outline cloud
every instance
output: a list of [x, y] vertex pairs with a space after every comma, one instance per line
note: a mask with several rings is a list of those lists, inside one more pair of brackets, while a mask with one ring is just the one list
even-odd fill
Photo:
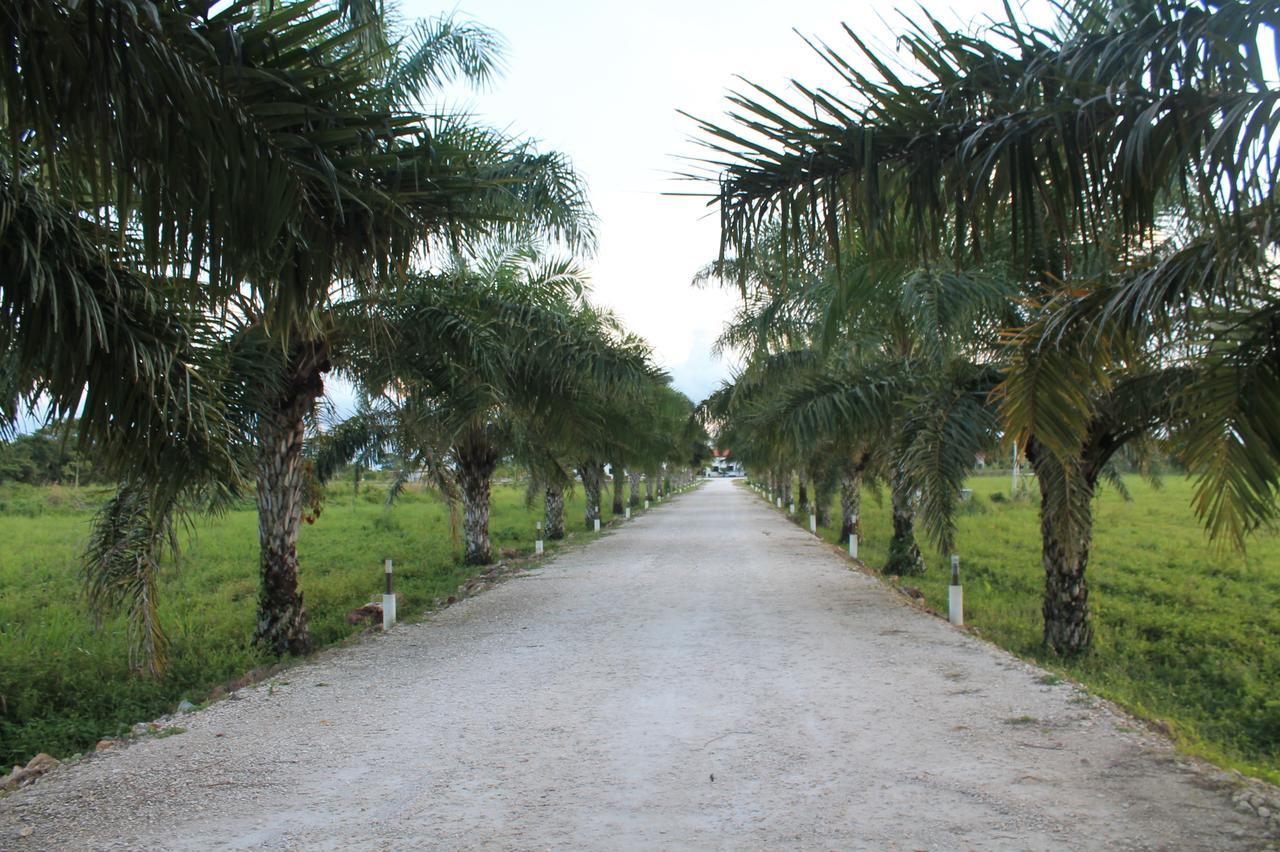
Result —
[[667, 367], [672, 377], [673, 386], [685, 394], [695, 403], [702, 401], [720, 386], [722, 382], [730, 377], [734, 366], [733, 361], [713, 355], [711, 351], [714, 335], [706, 329], [698, 329], [694, 334], [692, 344], [688, 356], [681, 361]]

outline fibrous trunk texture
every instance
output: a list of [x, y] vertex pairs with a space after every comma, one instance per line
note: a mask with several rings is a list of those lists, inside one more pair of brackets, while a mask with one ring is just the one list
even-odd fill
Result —
[[925, 566], [914, 533], [914, 500], [899, 476], [896, 472], [891, 486], [892, 496], [892, 509], [893, 537], [890, 543], [888, 559], [884, 570], [885, 574], [904, 576], [924, 574]]
[[817, 524], [822, 527], [830, 526], [829, 508], [835, 487], [835, 481], [830, 468], [816, 467], [809, 472], [809, 481], [813, 496], [811, 507], [811, 511], [815, 516]]
[[807, 514], [810, 510], [808, 490], [808, 482], [805, 473], [801, 470], [798, 480], [798, 510], [803, 514]]
[[861, 537], [860, 522], [861, 487], [863, 474], [861, 467], [849, 467], [841, 473], [841, 513], [842, 517], [839, 542], [845, 544], [849, 543], [851, 534]]
[[329, 368], [328, 347], [324, 341], [307, 341], [295, 345], [290, 357], [290, 376], [274, 407], [263, 414], [259, 427], [259, 456], [256, 494], [260, 537], [260, 587], [254, 643], [276, 655], [308, 653], [311, 645], [299, 577], [297, 546], [306, 487], [306, 471], [303, 453], [306, 416], [323, 391], [323, 373]]
[[563, 489], [558, 487], [548, 487], [545, 492], [544, 502], [545, 516], [545, 535], [548, 540], [562, 540], [565, 536], [565, 516], [564, 509], [565, 505]]
[[793, 489], [792, 473], [788, 471], [783, 478], [782, 485], [783, 508], [789, 508], [792, 501]]
[[1089, 648], [1092, 638], [1086, 574], [1092, 532], [1092, 499], [1102, 461], [1080, 459], [1064, 471], [1064, 466], [1041, 448], [1035, 447], [1027, 454], [1036, 471], [1041, 494], [1040, 521], [1042, 541], [1042, 563], [1045, 573], [1045, 590], [1042, 608], [1044, 622], [1043, 637], [1045, 643], [1064, 656], [1078, 655]]
[[489, 522], [491, 478], [501, 455], [490, 442], [483, 425], [476, 425], [469, 430], [464, 439], [454, 447], [458, 484], [462, 494], [463, 510], [464, 564], [483, 565], [491, 561], [491, 546], [489, 534]]
[[645, 475], [645, 499], [651, 502], [654, 498], [653, 482], [655, 474], [651, 472]]
[[611, 465], [612, 473], [612, 510], [613, 514], [619, 516], [623, 514], [624, 510], [623, 488], [624, 474], [622, 466], [618, 464]]
[[629, 505], [633, 508], [639, 507], [642, 503], [643, 499], [641, 496], [641, 472], [637, 470], [631, 470], [629, 473]]
[[583, 482], [585, 499], [585, 525], [588, 530], [594, 529], [594, 521], [601, 517], [601, 489], [603, 478], [603, 465], [592, 461], [581, 464], [579, 471]]

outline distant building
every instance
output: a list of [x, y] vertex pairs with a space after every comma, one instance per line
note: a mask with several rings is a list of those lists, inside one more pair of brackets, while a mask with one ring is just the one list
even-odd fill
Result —
[[740, 464], [732, 459], [731, 450], [727, 449], [713, 448], [711, 462], [707, 469], [707, 475], [730, 476], [743, 475], [743, 470]]

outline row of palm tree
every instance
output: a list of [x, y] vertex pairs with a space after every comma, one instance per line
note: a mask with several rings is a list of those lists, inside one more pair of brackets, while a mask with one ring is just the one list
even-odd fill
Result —
[[[380, 374], [398, 401], [431, 411], [443, 398], [415, 381], [445, 382], [454, 399], [494, 392], [488, 383], [457, 369], [437, 376], [396, 349], [466, 344], [450, 337], [464, 324], [425, 294], [438, 284], [462, 283], [421, 270], [440, 270], [440, 256], [478, 256], [485, 243], [548, 239], [570, 251], [591, 248], [593, 219], [581, 181], [565, 157], [480, 124], [469, 116], [428, 107], [440, 85], [454, 81], [485, 85], [500, 63], [496, 34], [449, 14], [403, 28], [386, 0], [39, 0], [0, 6], [0, 266], [0, 417], [10, 425], [29, 413], [74, 421], [80, 444], [122, 482], [118, 494], [99, 515], [86, 559], [90, 601], [98, 610], [127, 609], [140, 665], [158, 672], [166, 649], [157, 613], [156, 568], [189, 513], [220, 510], [251, 493], [258, 506], [261, 580], [255, 642], [270, 653], [302, 653], [311, 648], [296, 553], [303, 508], [314, 491], [307, 443], [328, 374], [349, 365], [399, 363], [400, 375]], [[484, 468], [487, 436], [504, 424], [477, 413], [462, 434], [443, 426], [457, 469]], [[600, 367], [651, 376], [613, 342]], [[430, 323], [402, 340], [387, 333], [416, 306]], [[503, 299], [502, 282], [488, 280], [485, 298]]]
[[723, 342], [749, 354], [743, 374], [704, 408], [731, 430], [735, 453], [747, 448], [755, 471], [780, 480], [821, 453], [841, 471], [871, 470], [890, 483], [894, 508], [893, 574], [922, 569], [913, 535], [917, 520], [940, 547], [950, 548], [960, 486], [979, 452], [1012, 443], [1033, 467], [1040, 492], [1045, 643], [1063, 655], [1083, 652], [1091, 642], [1086, 571], [1092, 535], [1092, 498], [1121, 450], [1137, 454], [1157, 445], [1183, 464], [1196, 481], [1195, 510], [1212, 539], [1236, 547], [1276, 520], [1280, 470], [1280, 292], [1276, 271], [1275, 128], [1280, 122], [1280, 92], [1263, 56], [1280, 22], [1280, 3], [1077, 0], [1061, 5], [1054, 27], [1035, 26], [1016, 13], [972, 32], [955, 30], [928, 15], [899, 39], [907, 61], [879, 53], [846, 27], [853, 51], [813, 44], [838, 77], [838, 88], [795, 85], [798, 95], [782, 96], [757, 85], [733, 97], [729, 122], [699, 122], [722, 223], [722, 256], [707, 272], [742, 289], [745, 307]]
[[[385, 454], [400, 460], [398, 482], [423, 474], [461, 507], [465, 563], [486, 564], [493, 561], [488, 531], [491, 480], [500, 462], [513, 459], [527, 471], [533, 495], [544, 498], [548, 539], [564, 538], [564, 491], [580, 478], [586, 497], [586, 528], [601, 519], [601, 491], [605, 463], [611, 463], [616, 499], [627, 465], [638, 476], [647, 471], [650, 488], [665, 468], [685, 477], [706, 442], [688, 431], [692, 402], [668, 386], [669, 377], [655, 366], [648, 346], [586, 298], [586, 276], [570, 259], [548, 257], [543, 246], [528, 244], [492, 245], [477, 258], [456, 257], [437, 273], [420, 275], [399, 287], [397, 300], [371, 306], [382, 344], [354, 346], [341, 365], [362, 388], [366, 405], [317, 443], [317, 474], [324, 479], [353, 457]], [[615, 514], [624, 512], [615, 498]]]

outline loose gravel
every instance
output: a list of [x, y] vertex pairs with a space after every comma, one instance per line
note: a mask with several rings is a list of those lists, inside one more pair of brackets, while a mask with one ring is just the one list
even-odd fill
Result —
[[174, 737], [145, 739], [60, 769], [0, 801], [0, 848], [689, 848], [1263, 848], [1270, 842], [1263, 818], [1234, 808], [1229, 777], [1194, 762], [1106, 705], [919, 609], [735, 484], [721, 479], [659, 507], [597, 541], [411, 625], [320, 657], [172, 723], [187, 729]]

